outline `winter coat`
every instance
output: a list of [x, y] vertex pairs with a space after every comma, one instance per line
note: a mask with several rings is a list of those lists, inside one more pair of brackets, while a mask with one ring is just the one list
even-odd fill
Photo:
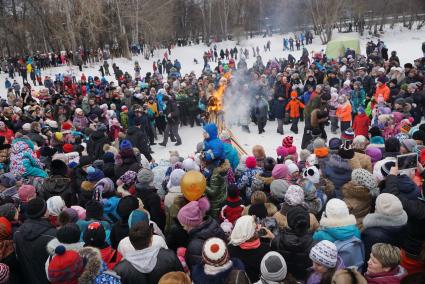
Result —
[[330, 156], [329, 161], [326, 165], [324, 171], [324, 176], [328, 178], [334, 184], [335, 188], [336, 197], [340, 198], [342, 194], [341, 193], [341, 189], [344, 184], [351, 180], [351, 175], [352, 169], [350, 165], [348, 160], [342, 158], [338, 155], [334, 154]]
[[402, 196], [410, 200], [416, 200], [419, 196], [420, 198], [420, 191], [416, 184], [414, 182], [409, 176], [403, 174], [397, 176], [397, 182], [400, 193]]
[[286, 102], [283, 100], [276, 100], [278, 99], [274, 100], [272, 105], [271, 106], [271, 110], [273, 114], [276, 119], [284, 119], [285, 115], [285, 108]]
[[407, 272], [402, 266], [398, 265], [398, 266], [391, 270], [387, 272], [385, 272], [374, 274], [366, 272], [364, 276], [365, 276], [366, 279], [368, 284], [399, 284], [402, 279], [407, 275]]
[[360, 232], [356, 225], [345, 225], [347, 226], [329, 227], [321, 227], [319, 230], [314, 233], [313, 238], [315, 241], [328, 240], [332, 242], [334, 242], [338, 240], [346, 240], [354, 236], [360, 239]]
[[159, 196], [156, 192], [157, 191], [154, 187], [149, 187], [143, 188], [141, 184], [136, 184], [136, 192], [137, 190], [136, 196], [142, 200], [145, 209], [149, 212], [150, 216], [150, 220], [154, 221], [163, 232], [165, 225], [165, 213], [161, 205], [161, 200]]
[[258, 173], [261, 173], [261, 169], [257, 168], [253, 168], [255, 169], [246, 169], [246, 171], [245, 171], [237, 182], [237, 185], [240, 190], [244, 190], [245, 189], [246, 194], [247, 192], [247, 197], [249, 198], [251, 194], [251, 189], [252, 183]]
[[8, 144], [12, 143], [13, 138], [14, 136], [14, 132], [10, 129], [6, 127], [3, 131], [0, 131], [0, 136], [4, 136], [5, 138], [5, 143], [9, 143]]
[[[390, 244], [394, 246], [400, 247], [401, 243], [403, 239], [403, 232], [404, 226], [380, 226], [368, 227], [364, 226], [365, 228], [361, 235], [361, 238], [365, 248], [365, 256], [371, 255], [370, 254], [372, 246], [376, 243], [386, 243]], [[379, 221], [376, 223], [379, 224]]]
[[210, 203], [209, 215], [217, 220], [220, 211], [225, 202], [227, 191], [226, 177], [228, 172], [230, 168], [230, 163], [226, 160], [222, 164], [214, 169], [211, 177], [209, 186], [207, 187], [205, 192], [208, 199]]
[[224, 160], [225, 158], [225, 154], [223, 142], [218, 138], [218, 133], [217, 126], [214, 124], [206, 124], [203, 128], [205, 132], [207, 132], [209, 136], [207, 139], [205, 139], [203, 144], [204, 158], [207, 161], [211, 161], [216, 160], [214, 161]]
[[[179, 124], [179, 120], [180, 112], [178, 107], [177, 104], [174, 99], [170, 99], [165, 109], [165, 113], [168, 124], [169, 123]], [[171, 117], [168, 116], [171, 115]]]
[[203, 245], [206, 240], [211, 237], [217, 237], [222, 239], [226, 242], [227, 238], [224, 232], [220, 227], [217, 221], [208, 216], [202, 224], [192, 229], [188, 232], [189, 238], [186, 252], [185, 256], [186, 262], [188, 266], [191, 270], [198, 264], [202, 263], [202, 251]]
[[225, 204], [222, 208], [220, 212], [220, 219], [222, 222], [225, 218], [226, 219], [233, 224], [234, 224], [239, 217], [241, 217], [244, 207], [242, 199], [239, 197], [235, 198], [227, 197], [226, 200]]
[[[281, 210], [275, 213], [273, 216], [276, 220], [278, 224], [281, 231], [285, 231], [288, 227], [286, 215], [289, 210], [291, 206], [285, 203], [282, 203]], [[310, 220], [310, 225], [309, 232], [315, 232], [319, 227], [319, 223], [317, 219], [314, 214], [310, 213], [309, 212]]]
[[366, 137], [368, 137], [368, 132], [370, 124], [370, 120], [368, 116], [364, 113], [360, 113], [362, 114], [357, 114], [354, 119], [353, 125], [352, 127], [354, 131], [355, 135], [355, 136], [362, 135]]
[[76, 115], [75, 117], [74, 115], [73, 121], [72, 123], [76, 130], [79, 131], [83, 130], [89, 126], [89, 122], [86, 116], [82, 116]]
[[115, 179], [119, 179], [125, 172], [129, 171], [133, 171], [137, 173], [142, 168], [141, 164], [137, 161], [136, 157], [134, 155], [128, 157], [122, 158], [123, 163], [121, 164], [123, 165], [115, 165], [114, 170]]
[[34, 151], [34, 147], [33, 143], [29, 140], [19, 138], [14, 140], [12, 144], [11, 150], [10, 163], [10, 172], [17, 176], [30, 177], [40, 177], [45, 178], [49, 175], [42, 169], [42, 165], [43, 166], [37, 157]]
[[131, 127], [127, 130], [127, 132], [126, 139], [130, 141], [132, 143], [133, 147], [137, 148], [146, 158], [149, 162], [153, 159], [152, 158], [148, 144], [148, 138], [145, 132], [141, 129], [135, 126]]
[[225, 157], [229, 162], [233, 171], [235, 171], [235, 170], [239, 163], [240, 159], [239, 160], [239, 155], [237, 151], [233, 146], [231, 143], [224, 142], [223, 145], [225, 156]]
[[267, 120], [268, 112], [268, 103], [265, 99], [261, 98], [259, 99], [257, 99], [254, 106], [254, 114], [257, 120], [260, 121], [265, 121]]
[[222, 284], [227, 283], [226, 280], [227, 280], [230, 273], [234, 270], [240, 270], [244, 271], [245, 269], [244, 265], [243, 264], [239, 259], [235, 258], [231, 258], [232, 265], [228, 268], [215, 274], [206, 274], [204, 270], [204, 265], [202, 264], [196, 265], [193, 270], [191, 276], [191, 278], [194, 284], [203, 284], [207, 283], [212, 284]]
[[142, 250], [138, 250], [130, 254], [122, 261], [115, 266], [114, 270], [121, 278], [122, 283], [133, 284], [156, 284], [163, 275], [169, 272], [176, 271], [184, 271], [179, 260], [174, 252], [170, 250], [157, 247], [151, 246]]
[[104, 154], [104, 150], [103, 149], [104, 145], [109, 143], [110, 139], [106, 136], [105, 132], [100, 130], [96, 130], [91, 134], [88, 142], [87, 143], [87, 151], [88, 155], [92, 157], [96, 160], [97, 159], [102, 159]]
[[357, 227], [362, 229], [363, 225], [362, 222], [364, 217], [370, 212], [372, 204], [372, 197], [369, 192], [369, 190], [365, 187], [357, 184], [352, 181], [347, 182], [342, 188], [342, 192], [343, 200], [347, 205], [350, 214], [352, 214], [356, 217]]
[[175, 200], [175, 198], [179, 196], [183, 196], [180, 186], [173, 186], [168, 189], [168, 193], [165, 196], [164, 200], [164, 204], [166, 208], [170, 208], [173, 204]]
[[309, 253], [313, 245], [312, 233], [307, 233], [303, 235], [297, 235], [292, 229], [288, 228], [282, 232], [278, 238], [273, 239], [271, 246], [271, 250], [276, 251], [281, 254], [286, 261], [287, 266], [290, 273], [297, 279], [302, 280], [306, 279], [307, 275], [307, 269], [312, 266], [312, 262], [309, 257]]
[[351, 122], [352, 120], [352, 109], [351, 105], [347, 100], [347, 102], [341, 105], [339, 105], [336, 111], [336, 115], [342, 123], [343, 122]]
[[422, 244], [425, 240], [425, 230], [423, 229], [425, 226], [425, 202], [419, 199], [412, 200], [401, 194], [401, 188], [399, 187], [397, 177], [393, 175], [386, 176], [385, 188], [382, 192], [390, 193], [396, 195], [401, 200], [403, 207], [407, 214], [408, 218], [407, 224], [405, 229], [403, 233], [403, 237], [402, 241], [401, 246], [407, 252], [413, 255], [418, 255], [422, 248]]
[[30, 138], [30, 140], [37, 144], [37, 146], [41, 147], [42, 146], [45, 144], [45, 140], [39, 133], [35, 132], [30, 132], [25, 135], [29, 138]]
[[110, 284], [120, 284], [121, 281], [118, 275], [113, 271], [109, 271], [107, 266], [102, 259], [101, 254], [99, 250], [92, 247], [85, 247], [78, 251], [80, 255], [85, 261], [84, 269], [82, 273], [78, 279], [78, 283]]
[[47, 178], [43, 183], [40, 191], [39, 194], [40, 197], [47, 201], [50, 197], [56, 196], [60, 196], [65, 200], [70, 197], [71, 194], [72, 196], [71, 185], [71, 180], [70, 178], [58, 175], [54, 175]]
[[355, 114], [357, 113], [357, 109], [361, 106], [365, 107], [365, 91], [362, 89], [358, 90], [352, 90], [350, 96], [350, 100], [352, 107], [354, 115]]
[[305, 107], [303, 103], [297, 99], [291, 99], [286, 106], [285, 109], [288, 113], [289, 110], [289, 117], [292, 118], [299, 118], [300, 116], [300, 109], [302, 109]]
[[240, 259], [243, 263], [245, 267], [245, 270], [251, 282], [253, 283], [259, 280], [261, 275], [260, 267], [261, 261], [265, 254], [271, 250], [269, 244], [261, 243], [259, 247], [254, 249], [242, 249], [240, 246], [228, 245], [228, 249], [229, 253], [232, 257]]
[[123, 239], [129, 235], [129, 229], [128, 220], [119, 220], [112, 226], [110, 236], [110, 240], [112, 248], [117, 249], [120, 242]]
[[56, 236], [56, 229], [52, 226], [48, 220], [42, 219], [28, 219], [21, 225], [15, 233], [14, 236], [15, 251], [18, 259], [26, 280], [25, 283], [41, 283], [39, 284], [49, 283], [46, 276], [45, 267], [45, 263], [49, 255], [46, 249], [47, 244]]
[[378, 101], [378, 97], [380, 96], [384, 96], [383, 97], [386, 102], [389, 101], [390, 97], [390, 91], [389, 87], [384, 84], [383, 83], [380, 87], [376, 87], [375, 93], [374, 95], [375, 101]]
[[371, 158], [367, 155], [363, 153], [357, 152], [356, 151], [353, 158], [349, 160], [349, 163], [352, 169], [364, 169], [372, 173], [372, 165]]

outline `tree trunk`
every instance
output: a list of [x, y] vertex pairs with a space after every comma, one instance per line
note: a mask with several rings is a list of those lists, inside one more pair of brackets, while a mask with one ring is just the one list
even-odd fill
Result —
[[123, 51], [123, 56], [128, 59], [131, 60], [131, 56], [129, 48], [128, 41], [124, 24], [122, 22], [121, 14], [119, 5], [118, 0], [115, 0], [116, 9], [118, 20], [119, 27], [120, 33], [119, 38], [120, 38], [122, 53]]

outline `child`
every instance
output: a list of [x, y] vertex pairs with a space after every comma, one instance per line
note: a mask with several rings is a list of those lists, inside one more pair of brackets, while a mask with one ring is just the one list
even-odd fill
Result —
[[242, 200], [239, 195], [241, 193], [236, 185], [233, 184], [228, 186], [227, 192], [226, 205], [222, 207], [220, 214], [220, 219], [224, 221], [226, 219], [234, 225], [236, 221], [241, 215], [244, 208], [244, 206]]
[[338, 129], [338, 118], [336, 115], [336, 111], [338, 107], [338, 96], [337, 89], [332, 87], [331, 90], [331, 98], [328, 105], [329, 105], [330, 110], [329, 111], [329, 116], [331, 124], [331, 132], [334, 134], [336, 134], [336, 130]]
[[240, 190], [244, 190], [246, 199], [250, 199], [252, 191], [251, 188], [253, 181], [256, 175], [257, 174], [261, 172], [261, 169], [257, 167], [257, 162], [254, 156], [248, 156], [245, 163], [247, 168], [247, 169], [243, 174], [239, 180], [238, 183], [238, 187]]
[[282, 141], [282, 145], [277, 148], [276, 150], [278, 157], [277, 162], [280, 163], [284, 163], [284, 161], [287, 157], [292, 159], [291, 160], [297, 163], [298, 156], [296, 150], [297, 152], [296, 146], [293, 145], [293, 137], [291, 136], [285, 136]]
[[127, 106], [122, 106], [121, 109], [120, 118], [120, 122], [123, 128], [126, 129], [128, 128], [128, 110]]
[[286, 106], [285, 109], [288, 113], [289, 110], [289, 116], [292, 121], [292, 125], [290, 129], [290, 130], [296, 134], [298, 134], [298, 121], [300, 117], [300, 109], [304, 109], [304, 104], [298, 99], [296, 91], [292, 91], [291, 94], [291, 99]]
[[365, 113], [364, 107], [360, 106], [357, 111], [358, 111], [358, 114], [355, 116], [353, 125], [352, 129], [353, 128], [355, 135], [355, 136], [362, 135], [366, 137], [368, 136], [368, 131], [370, 123], [370, 119], [369, 118]]
[[339, 119], [341, 123], [341, 133], [344, 133], [345, 130], [349, 128], [352, 120], [352, 110], [350, 102], [347, 99], [345, 95], [340, 95], [338, 99], [339, 106], [338, 106], [336, 111], [336, 115]]
[[342, 260], [338, 255], [336, 246], [331, 241], [323, 240], [316, 244], [311, 250], [309, 256], [313, 263], [312, 269], [313, 271], [308, 278], [306, 284], [330, 283], [332, 278], [335, 271], [344, 267]]

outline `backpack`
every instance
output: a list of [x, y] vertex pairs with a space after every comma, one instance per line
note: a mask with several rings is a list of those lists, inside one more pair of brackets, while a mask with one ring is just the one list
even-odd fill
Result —
[[345, 267], [350, 267], [355, 266], [360, 271], [364, 263], [365, 253], [364, 246], [361, 240], [354, 236], [350, 238], [345, 240], [338, 240], [334, 242], [337, 248], [338, 254], [342, 259]]

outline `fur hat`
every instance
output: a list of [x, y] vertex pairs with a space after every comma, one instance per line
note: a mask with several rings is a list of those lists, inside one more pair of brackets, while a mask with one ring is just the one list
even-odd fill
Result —
[[271, 251], [264, 255], [261, 261], [260, 267], [261, 273], [261, 278], [267, 281], [279, 282], [280, 284], [286, 278], [287, 272], [287, 265], [284, 258], [278, 253], [274, 251]]
[[225, 265], [229, 260], [230, 256], [227, 247], [226, 243], [221, 239], [216, 237], [213, 237], [206, 240], [203, 245], [202, 254], [202, 258], [204, 263], [212, 266], [219, 267]]
[[336, 267], [337, 261], [338, 259], [337, 248], [335, 244], [327, 240], [322, 240], [314, 246], [313, 247], [310, 252], [309, 256], [311, 260], [319, 264], [328, 268], [332, 268]]
[[353, 214], [349, 214], [349, 210], [346, 203], [342, 200], [335, 198], [331, 198], [326, 205], [325, 213], [324, 211], [320, 221], [320, 225], [326, 227], [337, 227], [351, 225], [356, 225], [356, 220]]
[[286, 180], [280, 179], [276, 179], [272, 181], [270, 185], [270, 192], [273, 197], [283, 200], [288, 189], [290, 185]]

